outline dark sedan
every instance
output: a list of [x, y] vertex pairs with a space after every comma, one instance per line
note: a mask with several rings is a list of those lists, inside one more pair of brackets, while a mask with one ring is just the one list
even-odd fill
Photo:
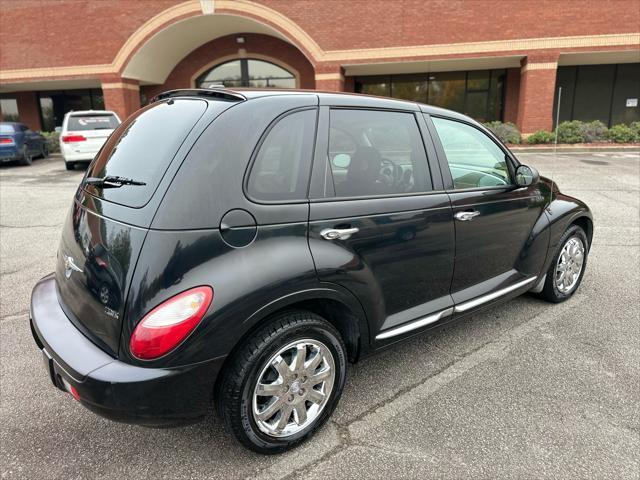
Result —
[[0, 163], [8, 162], [17, 160], [21, 165], [30, 165], [34, 157], [40, 156], [44, 158], [48, 156], [48, 148], [47, 139], [38, 132], [35, 132], [25, 125], [21, 123], [13, 122], [2, 122], [0, 125]]

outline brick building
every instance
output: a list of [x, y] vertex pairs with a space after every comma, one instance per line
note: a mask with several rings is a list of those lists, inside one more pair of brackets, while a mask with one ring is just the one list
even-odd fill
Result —
[[553, 127], [555, 106], [561, 86], [560, 119], [601, 120], [609, 125], [640, 120], [640, 0], [219, 0], [0, 0], [0, 106], [5, 119], [17, 117], [35, 129], [51, 130], [60, 125], [65, 111], [93, 108], [113, 109], [124, 118], [161, 90], [213, 85], [301, 88], [361, 92], [416, 100], [464, 112], [482, 121], [497, 120], [516, 122], [524, 134]]

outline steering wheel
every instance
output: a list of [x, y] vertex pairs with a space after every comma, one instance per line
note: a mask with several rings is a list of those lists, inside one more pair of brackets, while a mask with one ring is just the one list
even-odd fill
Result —
[[394, 162], [386, 158], [382, 158], [381, 162], [382, 166], [379, 173], [379, 179], [382, 183], [388, 187], [394, 187], [399, 184], [402, 180], [403, 176], [403, 172], [401, 167], [397, 166]]

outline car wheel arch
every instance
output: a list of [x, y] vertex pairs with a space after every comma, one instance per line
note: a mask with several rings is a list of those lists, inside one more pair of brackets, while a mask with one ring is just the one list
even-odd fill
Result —
[[572, 219], [569, 225], [569, 227], [572, 225], [576, 225], [582, 228], [587, 236], [588, 242], [587, 248], [591, 247], [593, 236], [593, 223], [592, 219], [587, 216], [588, 215], [581, 214]]
[[[337, 285], [332, 285], [329, 287], [321, 286], [287, 295], [269, 303], [249, 317], [244, 323], [246, 327], [226, 356], [221, 371], [228, 365], [234, 354], [252, 334], [264, 326], [270, 319], [280, 315], [287, 311], [306, 311], [317, 314], [324, 318], [338, 330], [347, 348], [348, 358], [350, 362], [354, 363], [369, 350], [369, 329], [364, 310], [354, 295]], [[215, 398], [218, 394], [221, 375], [219, 375], [212, 393]]]
[[324, 284], [316, 287], [294, 292], [283, 296], [267, 304], [251, 315], [244, 322], [246, 328], [233, 347], [239, 344], [256, 329], [262, 327], [270, 318], [287, 310], [302, 310], [314, 313], [326, 319], [339, 331], [347, 347], [350, 361], [355, 362], [363, 352], [368, 349], [369, 329], [365, 313], [363, 307], [354, 295], [338, 285]]
[[590, 249], [594, 230], [592, 214], [588, 207], [582, 202], [571, 197], [562, 194], [558, 194], [558, 198], [551, 202], [547, 208], [549, 222], [548, 227], [550, 235], [550, 241], [546, 260], [540, 274], [544, 274], [548, 269], [556, 250], [559, 246], [558, 243], [565, 231], [573, 225], [578, 225], [584, 230], [589, 244], [588, 247]]

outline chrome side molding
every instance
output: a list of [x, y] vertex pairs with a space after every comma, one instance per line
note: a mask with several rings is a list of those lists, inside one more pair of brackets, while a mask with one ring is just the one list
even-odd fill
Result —
[[547, 274], [544, 274], [540, 279], [540, 280], [530, 291], [530, 292], [535, 293], [541, 293], [544, 288], [545, 283]]
[[454, 312], [461, 313], [469, 310], [488, 302], [500, 297], [520, 288], [532, 283], [532, 282], [536, 281], [537, 277], [531, 277], [512, 285], [491, 293], [460, 304], [455, 306]]
[[423, 327], [436, 322], [445, 317], [452, 315], [454, 310], [453, 306], [449, 308], [403, 325], [383, 332], [376, 336], [376, 340], [381, 340], [406, 333], [413, 330]]
[[384, 331], [376, 336], [376, 340], [383, 340], [421, 328], [436, 322], [455, 313], [462, 313], [507, 294], [520, 288], [532, 283], [537, 280], [537, 277], [530, 277], [512, 285], [491, 293], [443, 310], [392, 329]]

